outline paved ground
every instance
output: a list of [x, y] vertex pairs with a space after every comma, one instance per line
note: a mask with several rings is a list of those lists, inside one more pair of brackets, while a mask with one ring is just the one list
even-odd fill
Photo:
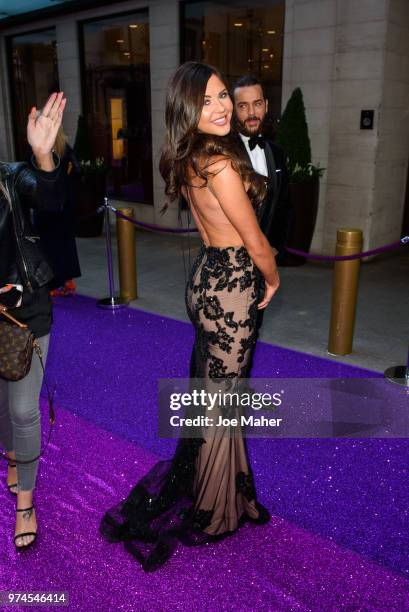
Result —
[[[363, 264], [361, 268], [360, 287], [353, 353], [346, 357], [333, 357], [327, 354], [327, 346], [331, 295], [332, 265], [311, 263], [295, 268], [280, 268], [281, 287], [266, 313], [261, 335], [263, 341], [379, 371], [393, 365], [406, 363], [409, 339], [409, 246], [398, 253], [377, 258]], [[183, 299], [185, 279], [185, 271], [189, 266], [189, 245], [191, 262], [199, 245], [198, 239], [169, 235], [161, 235], [137, 230], [137, 255], [138, 297], [130, 306], [181, 320], [188, 320]], [[77, 239], [83, 275], [78, 281], [78, 292], [97, 298], [108, 296], [105, 245], [104, 237]], [[117, 270], [115, 237], [113, 241], [116, 272]]]

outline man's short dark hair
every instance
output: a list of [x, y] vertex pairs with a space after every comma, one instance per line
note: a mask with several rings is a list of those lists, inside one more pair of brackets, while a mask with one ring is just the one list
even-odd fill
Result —
[[[244, 76], [239, 78], [234, 84], [232, 90], [234, 95], [234, 92], [236, 88], [252, 86], [259, 85], [263, 91], [263, 89], [263, 87], [261, 81], [256, 77], [252, 75], [246, 75]], [[263, 92], [263, 96], [264, 96], [264, 92]]]

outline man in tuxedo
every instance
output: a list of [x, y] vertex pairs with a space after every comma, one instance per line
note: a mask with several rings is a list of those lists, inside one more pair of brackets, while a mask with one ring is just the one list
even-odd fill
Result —
[[260, 227], [272, 246], [278, 250], [277, 261], [279, 265], [284, 263], [285, 257], [284, 247], [288, 239], [292, 223], [293, 210], [290, 205], [288, 194], [288, 174], [286, 164], [286, 155], [282, 148], [265, 136], [265, 128], [268, 109], [268, 101], [264, 96], [262, 86], [259, 80], [252, 76], [244, 76], [237, 81], [233, 88], [234, 114], [234, 126], [238, 134], [240, 144], [250, 160], [255, 171], [269, 178], [267, 193], [258, 213]]
[[[233, 88], [234, 114], [234, 125], [240, 145], [246, 153], [255, 171], [260, 174], [268, 177], [268, 187], [266, 196], [260, 207], [257, 215], [261, 229], [269, 241], [270, 245], [277, 250], [276, 260], [278, 265], [285, 263], [285, 246], [291, 230], [293, 215], [293, 211], [289, 201], [288, 186], [288, 175], [286, 163], [286, 155], [282, 148], [265, 136], [266, 119], [268, 110], [268, 101], [264, 96], [262, 86], [259, 80], [251, 76], [245, 76], [237, 80]], [[257, 312], [256, 332], [258, 336], [262, 324], [265, 310], [263, 309]], [[264, 292], [264, 283], [261, 278], [258, 300], [262, 299]], [[248, 365], [248, 377], [253, 365], [253, 356]]]

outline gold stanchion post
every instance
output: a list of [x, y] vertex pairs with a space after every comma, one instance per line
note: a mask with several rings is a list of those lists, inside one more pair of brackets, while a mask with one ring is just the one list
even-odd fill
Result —
[[[334, 267], [332, 299], [331, 316], [329, 333], [328, 352], [334, 355], [349, 355], [352, 351], [353, 339], [361, 259], [336, 261]], [[337, 231], [336, 256], [342, 256], [355, 254], [362, 251], [363, 239], [362, 230], [344, 228]]]
[[[116, 220], [117, 226], [117, 236], [120, 286], [120, 294], [122, 298], [129, 300], [133, 300], [137, 298], [136, 258], [135, 239], [135, 229], [133, 223], [118, 216]], [[119, 211], [126, 216], [133, 218], [133, 208], [120, 208]]]

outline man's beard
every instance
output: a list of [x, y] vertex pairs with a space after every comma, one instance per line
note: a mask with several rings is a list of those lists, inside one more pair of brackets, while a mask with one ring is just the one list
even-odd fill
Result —
[[246, 121], [255, 120], [259, 121], [258, 127], [254, 129], [248, 129], [245, 122], [240, 121], [236, 116], [235, 120], [236, 126], [237, 131], [244, 135], [249, 137], [256, 136], [263, 133], [266, 121], [267, 113], [261, 121], [258, 117], [252, 116], [247, 118]]

